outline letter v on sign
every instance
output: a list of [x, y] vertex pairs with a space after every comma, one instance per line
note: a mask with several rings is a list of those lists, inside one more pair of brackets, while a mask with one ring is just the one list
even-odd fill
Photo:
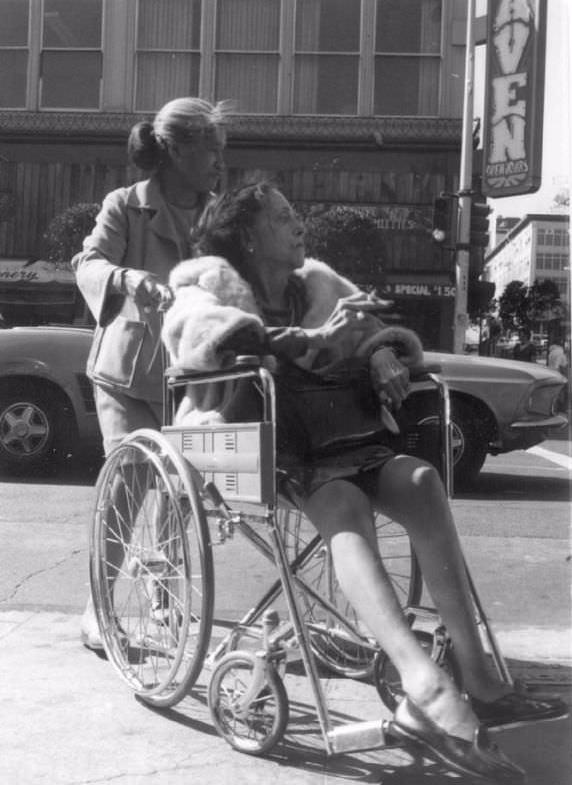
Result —
[[525, 0], [503, 0], [499, 8], [494, 25], [495, 31], [494, 42], [502, 73], [506, 75], [515, 73], [519, 66], [530, 32], [529, 27], [530, 13]]

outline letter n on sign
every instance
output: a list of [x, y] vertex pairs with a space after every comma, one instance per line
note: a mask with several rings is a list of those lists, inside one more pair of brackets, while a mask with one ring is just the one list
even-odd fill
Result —
[[542, 145], [546, 22], [546, 0], [488, 0], [486, 75], [482, 191], [487, 197], [494, 198], [530, 193], [539, 189], [541, 182]]

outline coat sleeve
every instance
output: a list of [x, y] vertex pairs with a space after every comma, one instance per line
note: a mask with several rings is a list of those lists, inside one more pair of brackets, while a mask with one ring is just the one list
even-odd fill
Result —
[[[303, 367], [323, 375], [335, 374], [352, 364], [358, 366], [368, 363], [377, 349], [388, 346], [392, 348], [403, 363], [409, 366], [421, 365], [423, 358], [423, 352], [420, 340], [414, 332], [406, 328], [389, 326], [372, 314], [365, 314], [361, 320], [355, 322], [352, 329], [332, 347], [319, 353], [311, 349], [296, 362]], [[309, 258], [298, 274], [303, 283], [308, 306], [302, 322], [302, 327], [320, 327], [326, 322], [334, 310], [339, 300], [357, 293], [361, 290], [350, 281], [337, 273], [325, 263]]]
[[105, 325], [120, 310], [124, 297], [116, 291], [113, 282], [114, 275], [121, 266], [126, 252], [128, 238], [127, 219], [125, 203], [126, 189], [119, 189], [107, 195], [96, 219], [96, 223], [90, 235], [85, 238], [82, 251], [75, 255], [71, 263], [76, 276], [77, 284], [98, 325]]
[[165, 315], [162, 337], [173, 364], [180, 368], [199, 371], [210, 371], [224, 368], [233, 363], [236, 353], [228, 339], [239, 331], [248, 329], [264, 336], [264, 328], [261, 320], [258, 316], [246, 312], [235, 306], [223, 304], [213, 293], [204, 290], [198, 286], [185, 286], [177, 291], [174, 303]]

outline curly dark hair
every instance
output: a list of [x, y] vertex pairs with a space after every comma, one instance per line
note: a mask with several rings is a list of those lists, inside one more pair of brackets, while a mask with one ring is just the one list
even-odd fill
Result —
[[192, 242], [195, 255], [214, 255], [224, 257], [244, 278], [247, 240], [246, 230], [253, 225], [256, 215], [262, 210], [265, 197], [277, 187], [269, 181], [260, 181], [255, 183], [248, 183], [227, 191], [215, 199], [206, 209], [192, 234]]

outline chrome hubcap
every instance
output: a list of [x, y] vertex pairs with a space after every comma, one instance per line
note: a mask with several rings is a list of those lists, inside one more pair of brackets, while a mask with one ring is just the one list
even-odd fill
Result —
[[18, 402], [5, 409], [0, 419], [0, 443], [5, 451], [17, 457], [25, 456], [29, 457], [41, 451], [45, 446], [50, 435], [50, 425], [48, 419], [43, 411], [33, 403], [25, 402]]

